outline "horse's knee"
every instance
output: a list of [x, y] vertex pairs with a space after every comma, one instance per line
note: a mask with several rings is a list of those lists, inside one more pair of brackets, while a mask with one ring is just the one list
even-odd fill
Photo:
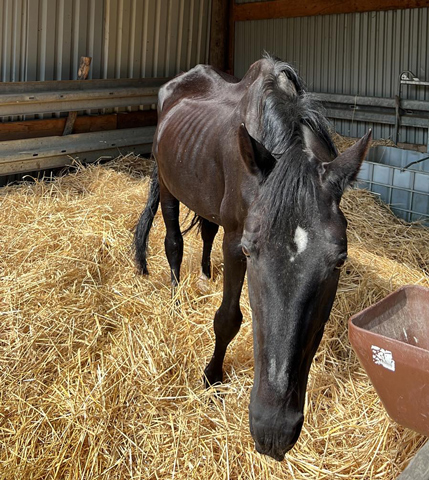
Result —
[[169, 236], [168, 234], [165, 238], [165, 247], [172, 251], [176, 252], [175, 251], [179, 252], [183, 247], [183, 239], [181, 235]]
[[181, 257], [183, 252], [183, 239], [181, 233], [174, 235], [167, 235], [164, 242], [167, 255], [168, 258], [172, 260], [176, 259], [177, 257]]
[[217, 339], [227, 344], [236, 336], [240, 329], [242, 321], [243, 316], [240, 309], [235, 308], [232, 310], [226, 310], [221, 308], [216, 312], [214, 322], [214, 328], [215, 334]]
[[201, 228], [201, 232], [202, 240], [205, 242], [212, 244], [215, 237], [219, 229], [219, 225], [203, 219]]

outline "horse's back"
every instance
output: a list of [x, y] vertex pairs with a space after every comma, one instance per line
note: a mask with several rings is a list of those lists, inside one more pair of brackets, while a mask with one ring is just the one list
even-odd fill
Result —
[[225, 103], [229, 104], [234, 103], [238, 103], [245, 94], [251, 85], [260, 77], [267, 74], [272, 67], [269, 61], [265, 59], [261, 59], [251, 65], [248, 71], [241, 80], [209, 65], [198, 65], [186, 72], [180, 74], [162, 86], [159, 93], [158, 106], [158, 113], [161, 113], [179, 101], [187, 98], [197, 101], [214, 99], [219, 104]]
[[182, 73], [178, 75], [161, 87], [158, 97], [158, 113], [161, 113], [177, 102], [186, 98], [195, 99], [208, 99], [223, 87], [224, 89], [230, 84], [235, 84], [239, 82], [237, 78], [220, 71], [209, 65], [198, 65], [187, 72]]

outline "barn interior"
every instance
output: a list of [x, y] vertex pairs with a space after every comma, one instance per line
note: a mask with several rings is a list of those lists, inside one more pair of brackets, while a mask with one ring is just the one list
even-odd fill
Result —
[[[424, 157], [429, 145], [429, 2], [420, 0], [289, 2], [285, 0], [252, 1], [187, 0], [0, 0], [0, 200], [1, 204], [0, 309], [1, 322], [0, 479], [86, 478], [203, 479], [396, 479], [427, 444], [426, 437], [396, 423], [388, 415], [348, 340], [348, 319], [406, 284], [429, 287], [429, 191], [417, 207], [411, 202], [402, 218], [397, 204], [380, 201], [381, 190], [396, 188], [371, 177], [375, 189], [351, 188], [343, 198], [341, 206], [348, 220], [349, 258], [343, 268], [333, 310], [311, 368], [305, 407], [305, 421], [300, 439], [281, 464], [256, 453], [248, 426], [248, 403], [253, 380], [253, 344], [250, 308], [245, 287], [241, 302], [245, 322], [226, 355], [225, 380], [217, 395], [203, 387], [202, 375], [214, 345], [212, 319], [221, 300], [223, 260], [220, 234], [213, 249], [213, 280], [200, 284], [201, 239], [195, 230], [186, 235], [181, 285], [172, 300], [169, 268], [164, 252], [165, 228], [159, 211], [150, 237], [149, 278], [137, 274], [132, 251], [133, 231], [146, 200], [153, 161], [149, 156], [156, 123], [157, 91], [170, 77], [203, 62], [240, 77], [266, 50], [295, 65], [331, 121], [335, 142], [341, 151], [372, 127], [375, 147], [393, 147], [423, 155], [417, 171], [425, 183]], [[182, 226], [190, 220], [185, 207], [181, 213]], [[413, 186], [408, 189], [412, 198], [423, 194]]]

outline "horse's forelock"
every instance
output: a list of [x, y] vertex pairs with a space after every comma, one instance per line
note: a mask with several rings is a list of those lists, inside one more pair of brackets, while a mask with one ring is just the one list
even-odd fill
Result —
[[262, 187], [257, 201], [256, 210], [262, 212], [260, 234], [260, 240], [267, 240], [271, 238], [282, 237], [294, 231], [298, 225], [306, 225], [312, 221], [317, 204], [317, 190], [319, 186], [319, 179], [314, 165], [308, 159], [307, 152], [303, 150], [300, 142], [296, 140], [290, 147], [283, 157], [279, 160]]

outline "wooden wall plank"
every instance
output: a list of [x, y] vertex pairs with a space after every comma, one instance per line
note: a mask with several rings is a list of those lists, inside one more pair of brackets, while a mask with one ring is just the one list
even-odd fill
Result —
[[[91, 115], [78, 116], [74, 125], [73, 134], [105, 131], [110, 130], [151, 126], [156, 125], [157, 119], [157, 112], [154, 110], [144, 110], [146, 111], [126, 112], [117, 114]], [[62, 135], [66, 121], [66, 117], [61, 118], [52, 118], [40, 120], [34, 120], [0, 123], [0, 141], [14, 140]]]
[[[0, 123], [0, 141], [23, 139], [30, 138], [38, 138], [50, 136], [62, 135], [66, 121], [66, 117], [62, 118], [52, 118], [40, 120], [33, 120], [3, 123]], [[83, 133], [93, 131], [99, 131], [115, 129], [117, 124], [116, 114], [111, 115], [89, 116], [82, 116], [77, 118], [74, 126], [73, 133]]]
[[340, 2], [337, 0], [302, 0], [299, 2], [292, 2], [289, 0], [274, 0], [274, 1], [239, 4], [234, 4], [233, 11], [233, 21], [240, 21], [298, 17], [309, 16], [359, 12], [378, 11], [397, 9], [403, 9], [429, 7], [429, 0], [345, 0]]
[[70, 165], [71, 161], [70, 156], [78, 157], [80, 161], [85, 162], [99, 159], [114, 158], [120, 154], [135, 153], [150, 153], [155, 127], [146, 127], [144, 128], [134, 128], [117, 131], [87, 133], [64, 136], [58, 136], [36, 139], [29, 139], [0, 142], [0, 149], [2, 153], [0, 160], [0, 175], [10, 175], [29, 171], [42, 170]]

